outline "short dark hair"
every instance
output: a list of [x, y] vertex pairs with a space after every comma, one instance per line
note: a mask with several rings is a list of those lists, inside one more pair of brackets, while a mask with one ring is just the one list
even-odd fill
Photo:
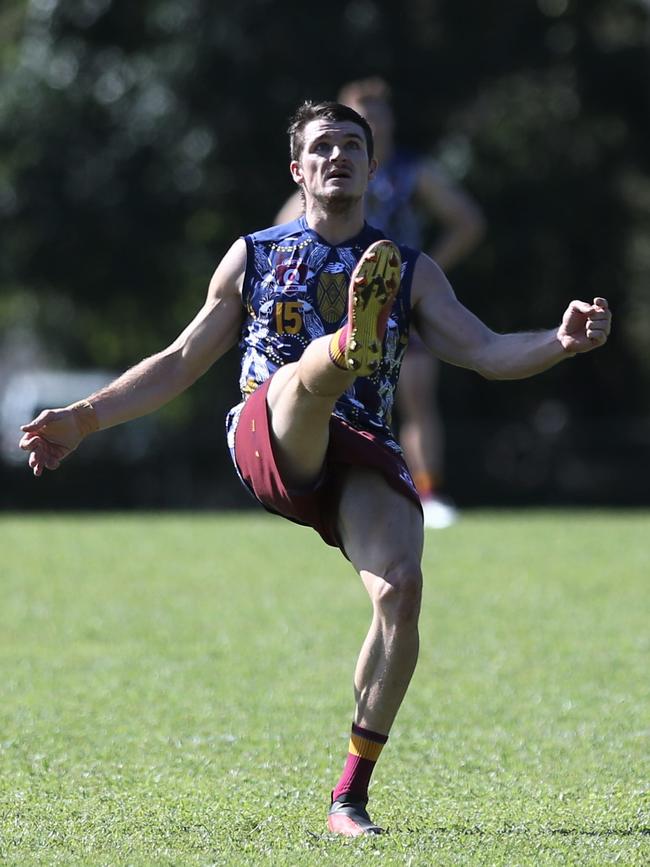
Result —
[[316, 103], [305, 101], [296, 111], [290, 120], [288, 130], [290, 141], [290, 152], [292, 161], [300, 158], [304, 145], [304, 130], [307, 124], [314, 120], [350, 121], [356, 124], [362, 128], [365, 136], [367, 151], [369, 160], [373, 158], [374, 152], [374, 143], [371, 129], [367, 121], [353, 109], [348, 106], [332, 101]]

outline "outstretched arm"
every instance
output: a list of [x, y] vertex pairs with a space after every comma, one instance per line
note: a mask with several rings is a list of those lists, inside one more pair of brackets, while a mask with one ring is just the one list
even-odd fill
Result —
[[576, 354], [586, 352], [605, 344], [610, 331], [611, 315], [605, 298], [595, 298], [592, 303], [572, 301], [564, 314], [559, 327], [542, 331], [501, 334], [494, 332], [459, 302], [440, 268], [427, 256], [421, 255], [416, 265], [412, 291], [412, 302], [415, 322], [422, 338], [431, 351], [439, 357], [453, 364], [475, 370], [487, 379], [521, 379], [535, 375]]
[[188, 388], [220, 357], [234, 344], [238, 336], [242, 320], [241, 286], [246, 265], [246, 244], [241, 238], [232, 246], [213, 275], [203, 307], [173, 343], [158, 353], [143, 360], [105, 387], [77, 403], [61, 409], [44, 410], [36, 419], [22, 426], [24, 433], [19, 446], [29, 453], [29, 465], [38, 477], [46, 469], [55, 470], [89, 433], [117, 425], [154, 411]]

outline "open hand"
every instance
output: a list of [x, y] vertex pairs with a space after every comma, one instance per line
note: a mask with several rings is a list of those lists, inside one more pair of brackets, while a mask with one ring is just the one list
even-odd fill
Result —
[[595, 297], [592, 304], [578, 300], [572, 301], [565, 312], [557, 334], [558, 339], [567, 353], [583, 353], [603, 345], [606, 341], [609, 335], [611, 327], [611, 313], [606, 299], [599, 297]]
[[54, 470], [58, 468], [62, 460], [72, 452], [88, 434], [98, 429], [95, 411], [86, 401], [63, 408], [43, 411], [32, 421], [20, 427], [23, 433], [18, 446], [29, 453], [28, 462], [36, 477], [42, 475], [44, 469]]

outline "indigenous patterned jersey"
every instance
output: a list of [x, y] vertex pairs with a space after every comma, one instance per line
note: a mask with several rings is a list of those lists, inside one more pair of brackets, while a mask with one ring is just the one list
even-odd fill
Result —
[[414, 205], [414, 195], [420, 163], [418, 156], [407, 151], [397, 150], [386, 163], [381, 163], [374, 178], [370, 183], [365, 199], [365, 208], [368, 221], [385, 231], [387, 237], [421, 250], [422, 240], [421, 219]]
[[[331, 245], [308, 226], [304, 216], [297, 220], [245, 236], [248, 255], [242, 295], [247, 312], [240, 342], [242, 354], [240, 389], [244, 399], [281, 366], [298, 360], [309, 343], [318, 337], [335, 332], [347, 319], [348, 284], [358, 260], [370, 244], [385, 237], [384, 233], [366, 224], [359, 235], [339, 245]], [[408, 340], [411, 282], [418, 251], [400, 246], [402, 261], [401, 286], [393, 306], [385, 334], [383, 358], [378, 370], [368, 377], [359, 377], [336, 403], [334, 413], [355, 428], [372, 432], [397, 450], [390, 427], [394, 392], [401, 362]], [[243, 402], [229, 412], [227, 423], [229, 444], [233, 447], [235, 430]]]

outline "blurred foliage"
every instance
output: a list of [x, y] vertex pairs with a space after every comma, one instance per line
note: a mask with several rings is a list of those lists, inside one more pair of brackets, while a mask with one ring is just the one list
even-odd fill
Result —
[[[401, 139], [407, 145], [432, 153], [479, 198], [488, 219], [488, 236], [478, 252], [452, 276], [460, 297], [498, 330], [551, 326], [572, 297], [607, 296], [617, 314], [617, 327], [608, 350], [523, 385], [498, 390], [464, 374], [450, 373], [442, 392], [449, 415], [518, 413], [553, 395], [585, 415], [642, 413], [650, 409], [650, 147], [650, 5], [647, 0], [486, 0], [341, 0], [315, 5], [293, 0], [240, 0], [235, 5], [205, 0], [5, 0], [1, 13], [0, 142], [0, 314], [3, 328], [32, 326], [49, 348], [72, 366], [124, 367], [171, 340], [198, 307], [215, 264], [238, 234], [267, 225], [290, 190], [285, 129], [288, 116], [302, 98], [332, 98], [347, 79], [380, 73], [393, 83]], [[210, 395], [235, 391], [222, 375], [211, 382]], [[198, 389], [197, 408], [213, 399]]]

